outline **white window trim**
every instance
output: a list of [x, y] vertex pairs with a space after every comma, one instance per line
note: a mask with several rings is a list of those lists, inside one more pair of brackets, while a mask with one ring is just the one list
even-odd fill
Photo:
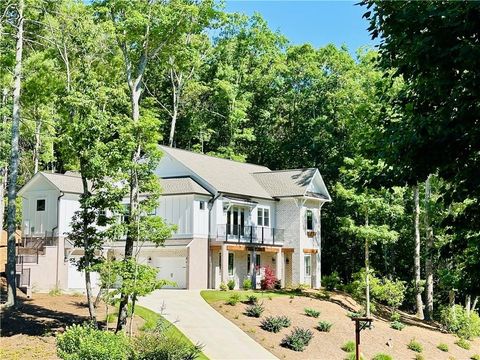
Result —
[[[304, 271], [305, 277], [311, 277], [312, 275], [312, 258], [311, 254], [305, 254], [304, 257]], [[308, 258], [310, 259], [309, 262], [310, 273], [308, 275], [307, 271], [308, 267], [307, 268], [307, 263], [306, 259]]]
[[[306, 209], [305, 214], [305, 227], [307, 231], [314, 231], [315, 226], [314, 211], [311, 209]], [[312, 217], [312, 225], [310, 229], [308, 226], [308, 213], [311, 213]]]
[[[257, 226], [262, 227], [270, 228], [272, 227], [272, 223], [271, 210], [269, 206], [259, 206], [261, 205], [257, 206], [256, 214], [257, 218]], [[264, 225], [265, 223], [265, 212], [268, 212], [268, 225]], [[260, 223], [258, 213], [260, 209], [262, 212], [262, 218], [261, 216], [262, 221], [260, 225]]]

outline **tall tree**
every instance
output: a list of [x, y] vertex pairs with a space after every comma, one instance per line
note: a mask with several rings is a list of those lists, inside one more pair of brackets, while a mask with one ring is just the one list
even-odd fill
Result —
[[434, 277], [433, 262], [434, 240], [433, 229], [430, 218], [431, 206], [430, 207], [431, 197], [431, 176], [430, 174], [425, 182], [425, 207], [424, 211], [425, 213], [424, 217], [425, 225], [425, 251], [426, 255], [425, 260], [425, 274], [426, 282], [425, 286], [426, 296], [426, 314], [425, 318], [428, 320], [433, 320], [434, 300]]
[[419, 188], [417, 184], [413, 189], [414, 197], [414, 234], [415, 238], [414, 259], [414, 279], [415, 287], [416, 309], [416, 316], [420, 319], [424, 319], [422, 293], [421, 270], [421, 248], [420, 225], [420, 211]]

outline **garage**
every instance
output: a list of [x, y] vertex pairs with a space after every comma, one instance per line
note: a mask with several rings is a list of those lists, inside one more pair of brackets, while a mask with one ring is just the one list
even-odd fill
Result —
[[158, 273], [157, 278], [160, 279], [172, 281], [178, 285], [173, 288], [178, 288], [185, 289], [187, 286], [187, 256], [175, 256], [171, 257], [161, 256], [152, 257], [151, 264], [150, 265], [158, 269]]

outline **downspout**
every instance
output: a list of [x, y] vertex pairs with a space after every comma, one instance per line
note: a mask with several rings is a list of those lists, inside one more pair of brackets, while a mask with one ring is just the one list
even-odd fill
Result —
[[[60, 216], [60, 199], [65, 195], [63, 192], [59, 192], [62, 194], [58, 196], [57, 201], [57, 222], [56, 226], [52, 229], [52, 238], [53, 238], [55, 230], [57, 230], [59, 226]], [[58, 235], [57, 240], [57, 250], [56, 269], [56, 286], [58, 289], [59, 273], [59, 250], [60, 240]]]
[[210, 249], [211, 241], [211, 212], [214, 204], [216, 200], [220, 197], [221, 193], [217, 193], [217, 195], [212, 198], [208, 201], [208, 225], [207, 246], [207, 265], [208, 263], [207, 270], [207, 288], [211, 288], [211, 253]]

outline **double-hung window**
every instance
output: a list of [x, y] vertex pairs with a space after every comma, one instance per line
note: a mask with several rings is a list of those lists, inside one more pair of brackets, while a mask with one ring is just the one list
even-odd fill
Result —
[[306, 276], [308, 277], [311, 276], [311, 273], [312, 259], [310, 254], [304, 256], [305, 275]]
[[312, 210], [307, 210], [306, 213], [306, 229], [309, 231], [313, 231], [313, 214]]
[[[260, 254], [256, 254], [255, 259], [255, 270], [258, 276], [260, 273], [260, 269], [261, 259]], [[250, 253], [248, 254], [247, 255], [247, 271], [248, 275], [251, 275], [251, 257]]]
[[270, 225], [270, 209], [268, 208], [259, 207], [257, 210], [257, 225], [260, 226], [265, 227], [269, 227]]
[[229, 276], [233, 276], [234, 274], [234, 253], [228, 253], [228, 274]]

